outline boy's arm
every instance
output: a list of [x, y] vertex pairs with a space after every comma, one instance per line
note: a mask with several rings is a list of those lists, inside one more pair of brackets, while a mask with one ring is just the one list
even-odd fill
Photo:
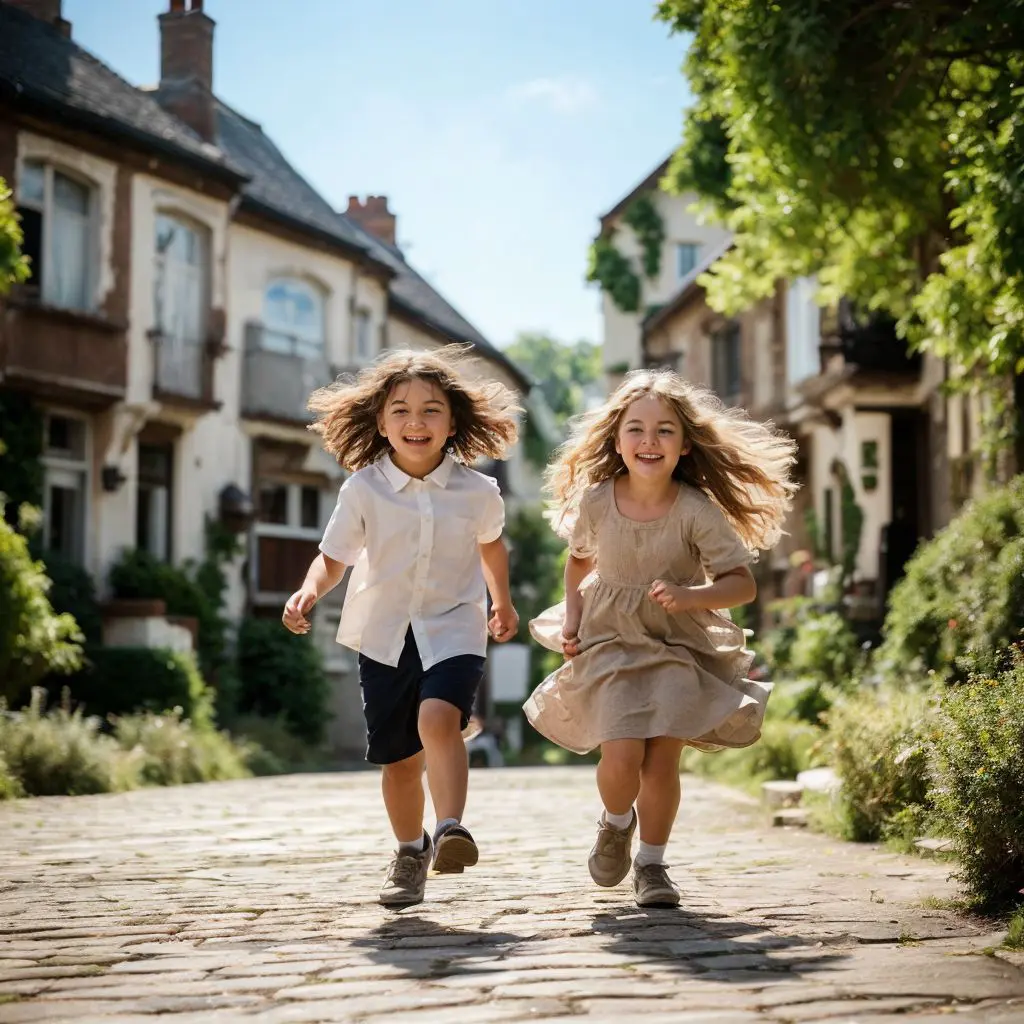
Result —
[[514, 638], [518, 631], [518, 615], [513, 607], [509, 581], [509, 559], [508, 552], [502, 539], [498, 538], [487, 543], [479, 543], [479, 549], [482, 569], [486, 584], [491, 597], [492, 611], [488, 626], [491, 635], [497, 642], [505, 642]]
[[339, 584], [344, 576], [347, 566], [343, 563], [329, 557], [321, 552], [313, 559], [302, 585], [287, 601], [282, 617], [283, 624], [294, 633], [303, 634], [309, 632], [310, 624], [307, 616], [317, 602]]

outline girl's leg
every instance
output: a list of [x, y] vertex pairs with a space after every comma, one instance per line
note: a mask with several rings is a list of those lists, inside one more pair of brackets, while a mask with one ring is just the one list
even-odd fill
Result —
[[423, 820], [425, 799], [422, 780], [424, 757], [422, 752], [406, 759], [382, 766], [382, 794], [393, 831], [400, 845], [419, 843], [423, 834]]
[[462, 820], [466, 804], [469, 774], [467, 749], [461, 733], [461, 713], [458, 707], [444, 700], [426, 697], [420, 704], [418, 723], [420, 738], [423, 743], [428, 783], [437, 821], [441, 822], [447, 819]]
[[597, 768], [597, 785], [606, 811], [614, 815], [629, 815], [641, 787], [640, 771], [645, 757], [645, 741], [638, 739], [623, 739], [604, 742], [601, 746], [601, 758]]
[[668, 737], [657, 737], [646, 741], [646, 748], [640, 769], [640, 784], [637, 802], [641, 843], [659, 847], [667, 844], [674, 824], [680, 801], [680, 777], [679, 762], [684, 745], [683, 741]]

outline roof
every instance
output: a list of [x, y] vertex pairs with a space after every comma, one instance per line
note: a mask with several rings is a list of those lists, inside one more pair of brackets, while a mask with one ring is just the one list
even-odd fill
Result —
[[337, 214], [361, 233], [377, 258], [387, 262], [396, 275], [389, 284], [389, 301], [394, 307], [423, 322], [451, 341], [467, 343], [473, 346], [481, 356], [502, 365], [526, 391], [536, 383], [503, 352], [489, 341], [431, 285], [410, 265], [397, 247], [388, 245], [365, 230], [343, 214]]
[[244, 170], [249, 178], [243, 189], [243, 202], [255, 211], [278, 218], [301, 230], [311, 232], [328, 241], [387, 265], [373, 254], [362, 232], [341, 215], [301, 176], [257, 123], [248, 119], [218, 99], [216, 105], [217, 141], [230, 159]]
[[621, 199], [607, 212], [600, 217], [602, 233], [610, 227], [610, 221], [622, 213], [638, 195], [657, 187], [667, 171], [672, 157], [671, 155], [664, 160], [628, 193]]
[[151, 95], [139, 90], [53, 26], [25, 12], [0, 2], [0, 100], [72, 123], [96, 133], [121, 140], [130, 140], [143, 149], [159, 151], [202, 168], [205, 172], [238, 183], [245, 175], [228, 161], [218, 148], [208, 143], [172, 115], [166, 112]]
[[734, 242], [730, 239], [711, 249], [707, 254], [682, 280], [677, 290], [668, 300], [645, 318], [642, 325], [642, 332], [644, 337], [663, 324], [687, 305], [691, 298], [703, 293], [703, 287], [698, 283], [698, 279], [732, 248]]

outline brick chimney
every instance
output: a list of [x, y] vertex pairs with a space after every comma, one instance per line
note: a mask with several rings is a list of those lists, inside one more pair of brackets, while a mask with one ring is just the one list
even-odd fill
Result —
[[71, 24], [62, 17], [62, 0], [4, 0], [8, 5], [22, 10], [40, 20], [54, 26], [66, 37], [71, 37]]
[[357, 196], [350, 196], [348, 201], [347, 216], [358, 223], [365, 231], [392, 246], [396, 245], [396, 216], [388, 209], [388, 198], [384, 196], [368, 196], [364, 202]]
[[166, 109], [183, 121], [205, 140], [213, 141], [216, 130], [213, 85], [213, 39], [215, 23], [203, 10], [203, 0], [170, 0], [169, 11], [159, 16], [161, 40], [161, 74], [157, 98]]

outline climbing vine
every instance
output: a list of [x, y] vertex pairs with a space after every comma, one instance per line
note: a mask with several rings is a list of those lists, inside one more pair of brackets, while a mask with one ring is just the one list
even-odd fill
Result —
[[[640, 311], [642, 284], [640, 275], [630, 259], [623, 255], [615, 246], [612, 234], [602, 234], [592, 243], [589, 254], [587, 281], [598, 284], [622, 312], [633, 313]], [[643, 194], [633, 201], [623, 215], [623, 220], [636, 234], [642, 250], [641, 261], [644, 277], [654, 279], [660, 271], [662, 249], [665, 237], [664, 224], [649, 193]]]
[[19, 392], [5, 391], [0, 394], [0, 491], [6, 495], [9, 521], [15, 522], [21, 504], [41, 505], [43, 498], [44, 472], [41, 460], [43, 445], [43, 415], [27, 396]]

